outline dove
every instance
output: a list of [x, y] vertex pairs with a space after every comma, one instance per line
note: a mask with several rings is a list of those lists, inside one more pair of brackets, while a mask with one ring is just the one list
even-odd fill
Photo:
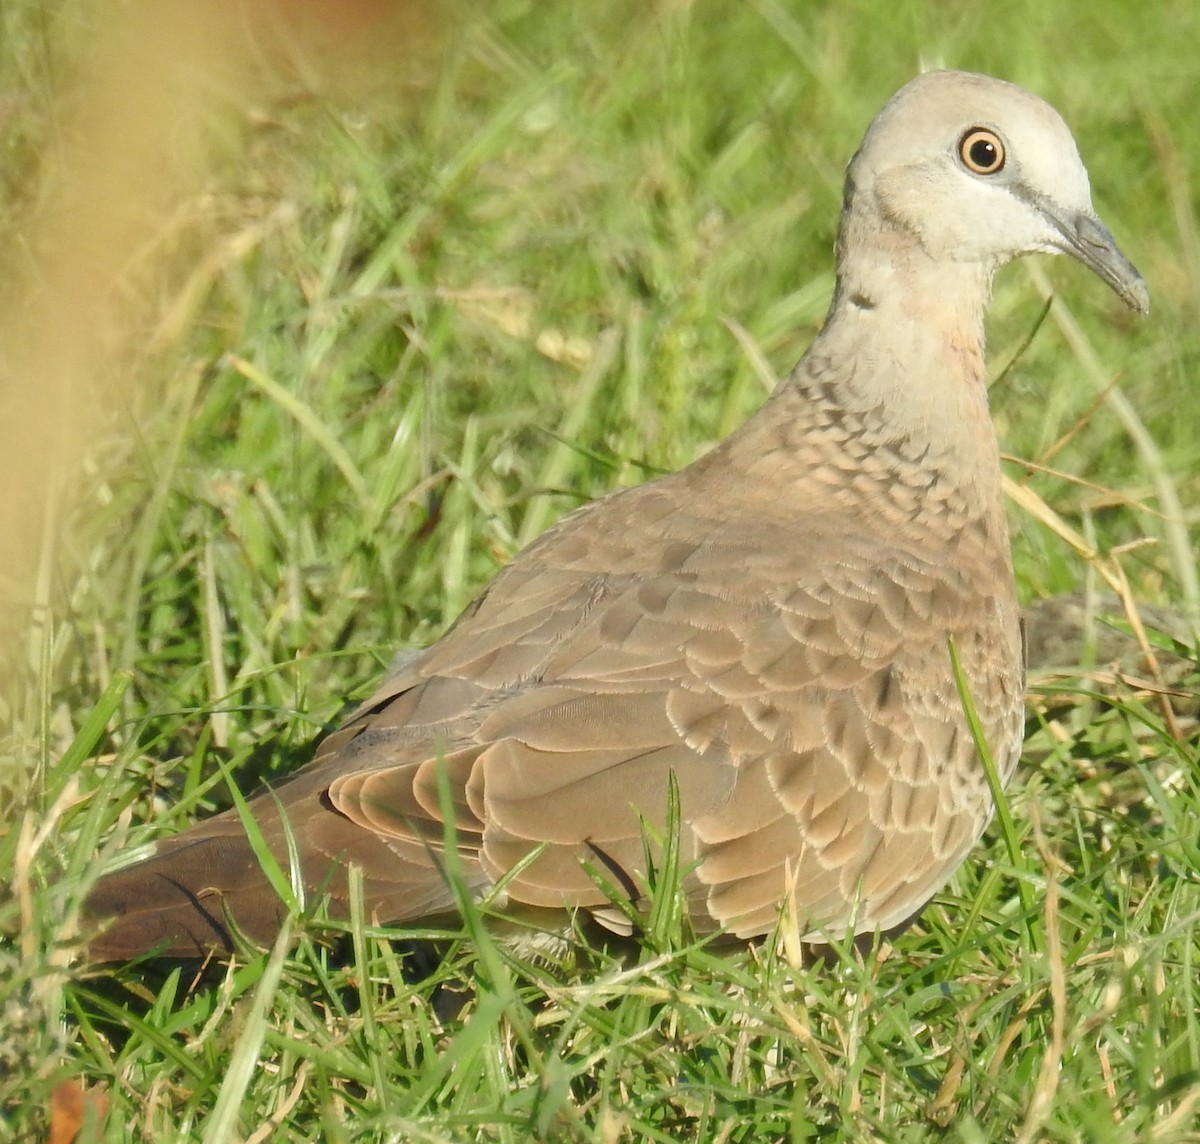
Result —
[[[694, 928], [752, 940], [785, 923], [812, 944], [902, 927], [922, 911], [976, 844], [995, 810], [987, 776], [955, 682], [952, 647], [1000, 779], [1010, 778], [1021, 754], [1025, 674], [996, 436], [988, 410], [983, 319], [996, 270], [1032, 252], [1066, 253], [1092, 271], [1135, 311], [1149, 312], [1146, 284], [1094, 212], [1087, 174], [1068, 126], [1048, 104], [1020, 87], [980, 75], [945, 70], [915, 77], [881, 109], [849, 164], [836, 247], [836, 287], [824, 326], [794, 370], [739, 430], [680, 471], [597, 500], [568, 515], [514, 558], [435, 644], [404, 659], [373, 695], [319, 745], [308, 765], [247, 802], [255, 833], [306, 905], [349, 916], [350, 867], [359, 867], [367, 919], [399, 928], [453, 915], [458, 900], [447, 876], [447, 845], [467, 892], [503, 912], [567, 931], [576, 910], [619, 933], [632, 924], [613, 891], [644, 907], [648, 844], [668, 827], [669, 791], [677, 789], [681, 891]], [[92, 960], [202, 955], [275, 940], [287, 911], [234, 808], [160, 843], [153, 857], [99, 877], [84, 900]]]

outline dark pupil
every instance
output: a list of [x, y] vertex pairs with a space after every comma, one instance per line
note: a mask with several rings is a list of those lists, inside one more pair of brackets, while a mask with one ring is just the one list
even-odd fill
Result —
[[975, 141], [971, 146], [969, 153], [974, 164], [981, 168], [989, 168], [994, 165], [996, 158], [996, 148], [994, 143], [983, 139]]

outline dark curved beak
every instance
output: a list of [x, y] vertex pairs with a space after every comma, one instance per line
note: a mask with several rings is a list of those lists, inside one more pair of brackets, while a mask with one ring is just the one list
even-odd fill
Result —
[[1122, 252], [1111, 234], [1095, 215], [1088, 213], [1072, 213], [1056, 210], [1053, 204], [1043, 202], [1040, 206], [1045, 217], [1055, 226], [1062, 238], [1062, 249], [1075, 257], [1107, 283], [1129, 307], [1143, 314], [1148, 314], [1150, 305], [1149, 293], [1141, 274]]

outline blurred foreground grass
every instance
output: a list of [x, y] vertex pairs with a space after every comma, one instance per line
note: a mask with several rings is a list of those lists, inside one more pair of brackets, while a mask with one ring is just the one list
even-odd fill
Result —
[[[415, 984], [395, 948], [358, 928], [333, 956], [313, 943], [203, 980], [156, 965], [96, 975], [69, 960], [80, 881], [105, 862], [223, 802], [220, 761], [244, 789], [291, 766], [402, 645], [430, 642], [518, 548], [579, 502], [685, 462], [738, 423], [803, 351], [826, 310], [842, 169], [873, 113], [924, 62], [988, 71], [1030, 86], [1064, 112], [1092, 173], [1099, 210], [1151, 284], [1154, 314], [1139, 324], [1093, 279], [1063, 259], [1001, 275], [989, 325], [995, 414], [1014, 480], [1047, 505], [1052, 526], [1013, 510], [1017, 573], [1026, 600], [1112, 583], [1194, 621], [1199, 427], [1194, 391], [1200, 274], [1195, 211], [1198, 14], [1188, 5], [1020, 3], [969, 13], [921, 3], [491, 5], [486, 19], [379, 3], [313, 7], [317, 30], [292, 27], [264, 4], [194, 58], [168, 35], [152, 43], [167, 92], [196, 78], [169, 53], [208, 61], [185, 124], [165, 115], [144, 151], [72, 165], [80, 131], [105, 127], [96, 44], [121, 47], [105, 6], [11, 0], [0, 15], [0, 231], [8, 339], [0, 343], [3, 495], [34, 542], [7, 554], [0, 805], [0, 1127], [19, 1140], [43, 1134], [54, 1085], [75, 1077], [108, 1092], [101, 1140], [1200, 1140], [1200, 1021], [1197, 1017], [1200, 777], [1186, 674], [1175, 706], [1099, 661], [1083, 679], [1035, 678], [1028, 759], [1010, 793], [1027, 867], [1015, 872], [993, 832], [914, 930], [872, 954], [799, 970], [773, 948], [712, 952], [670, 919], [631, 957], [581, 947], [560, 965], [516, 963], [473, 925], [442, 937], [445, 960]], [[319, 21], [375, 20], [414, 16], [392, 53], [337, 56]], [[114, 138], [133, 138], [120, 110], [158, 103], [138, 92], [112, 101]], [[32, 408], [49, 409], [45, 442], [26, 430]], [[72, 447], [34, 480], [55, 439]], [[1064, 539], [1070, 529], [1098, 554], [1089, 561]], [[442, 1002], [469, 984], [461, 1013]], [[1022, 912], [1019, 878], [1037, 908]]]

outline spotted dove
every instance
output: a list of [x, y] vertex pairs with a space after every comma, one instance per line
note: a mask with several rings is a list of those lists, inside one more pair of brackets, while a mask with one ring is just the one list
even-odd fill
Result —
[[[1066, 252], [1091, 269], [1136, 311], [1148, 311], [1147, 288], [1092, 209], [1088, 178], [1069, 130], [1054, 109], [1020, 88], [979, 75], [938, 71], [912, 80], [882, 108], [849, 166], [837, 244], [837, 286], [824, 328], [791, 375], [736, 433], [681, 471], [601, 499], [567, 516], [506, 566], [437, 643], [404, 662], [294, 776], [248, 802], [256, 827], [286, 876], [293, 844], [304, 896], [348, 915], [348, 865], [360, 866], [367, 917], [403, 926], [454, 912], [443, 855], [453, 836], [466, 888], [481, 897], [529, 856], [498, 895], [505, 909], [564, 920], [576, 908], [619, 930], [627, 919], [612, 901], [613, 887], [636, 901], [647, 876], [645, 838], [663, 830], [672, 775], [678, 787], [682, 884], [694, 926], [751, 939], [787, 917], [805, 942], [895, 928], [912, 918], [947, 881], [988, 824], [994, 804], [951, 669], [952, 644], [1002, 781], [1015, 770], [1023, 725], [1022, 639], [985, 377], [983, 319], [994, 271], [1021, 253]], [[286, 911], [232, 809], [163, 842], [152, 858], [100, 878], [85, 901], [94, 960], [125, 959], [152, 950], [180, 957], [231, 949], [235, 934], [270, 943]]]

